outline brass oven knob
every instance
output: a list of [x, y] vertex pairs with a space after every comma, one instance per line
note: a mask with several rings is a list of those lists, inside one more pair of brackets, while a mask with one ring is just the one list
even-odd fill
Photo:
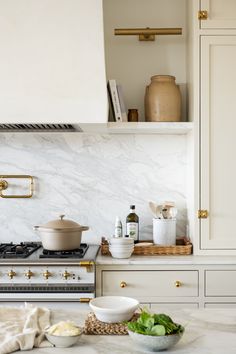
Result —
[[68, 272], [66, 271], [68, 270], [65, 270], [63, 274], [63, 277], [66, 281], [72, 274]]
[[127, 285], [128, 284], [124, 281], [123, 280], [120, 284], [121, 289], [122, 288], [125, 288]]
[[8, 277], [11, 279], [13, 279], [14, 276], [16, 276], [16, 272], [15, 272], [12, 270], [11, 269], [8, 273]]
[[25, 274], [25, 275], [27, 279], [31, 279], [32, 276], [34, 276], [34, 273], [30, 270], [28, 270]]
[[180, 281], [177, 280], [175, 283], [176, 288], [177, 287], [180, 287], [182, 285]]
[[44, 278], [47, 280], [48, 280], [48, 278], [52, 276], [52, 273], [47, 270], [43, 273]]

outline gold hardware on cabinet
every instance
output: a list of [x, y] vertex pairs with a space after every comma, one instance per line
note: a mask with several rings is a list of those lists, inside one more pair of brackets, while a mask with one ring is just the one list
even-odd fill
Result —
[[43, 273], [44, 278], [47, 280], [48, 280], [48, 278], [52, 276], [52, 273], [47, 270]]
[[89, 298], [80, 298], [79, 302], [80, 301], [82, 303], [89, 303], [91, 299]]
[[66, 271], [68, 270], [65, 270], [63, 274], [63, 277], [66, 281], [71, 275], [72, 274]]
[[[0, 175], [0, 197], [5, 198], [31, 198], [33, 195], [33, 185], [34, 185], [33, 181], [33, 177], [29, 175]], [[29, 179], [29, 194], [23, 195], [11, 195], [3, 194], [3, 190], [5, 190], [8, 188], [9, 184], [5, 179]]]
[[200, 10], [202, 11], [198, 11], [198, 19], [201, 20], [207, 20], [208, 18], [208, 12], [205, 10]]
[[208, 210], [198, 210], [198, 218], [200, 219], [204, 219], [208, 218], [209, 214]]
[[176, 281], [175, 284], [176, 287], [180, 287], [182, 285], [180, 281]]
[[8, 277], [11, 279], [13, 279], [14, 276], [16, 276], [16, 272], [15, 272], [12, 270], [11, 269], [8, 273]]
[[25, 275], [28, 279], [32, 279], [30, 278], [35, 274], [30, 270], [28, 270], [25, 274]]
[[117, 35], [138, 35], [140, 41], [154, 41], [155, 39], [155, 35], [181, 35], [182, 33], [182, 28], [152, 28], [146, 27], [148, 28], [138, 28], [130, 29], [126, 28], [118, 29], [114, 29], [114, 34]]
[[122, 288], [125, 288], [127, 285], [128, 284], [124, 281], [123, 280], [120, 284], [121, 289]]

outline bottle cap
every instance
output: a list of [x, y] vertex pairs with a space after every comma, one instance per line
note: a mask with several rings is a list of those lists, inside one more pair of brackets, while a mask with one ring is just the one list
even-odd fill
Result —
[[130, 209], [135, 209], [135, 205], [130, 205]]

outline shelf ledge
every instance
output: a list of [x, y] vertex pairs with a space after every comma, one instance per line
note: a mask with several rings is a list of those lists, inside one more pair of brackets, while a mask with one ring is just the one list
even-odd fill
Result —
[[107, 122], [109, 123], [89, 124], [80, 124], [80, 127], [84, 133], [110, 134], [160, 134], [181, 135], [186, 134], [193, 130], [193, 122]]

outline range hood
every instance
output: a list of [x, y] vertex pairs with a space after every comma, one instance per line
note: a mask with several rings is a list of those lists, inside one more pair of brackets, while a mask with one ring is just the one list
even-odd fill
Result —
[[108, 118], [108, 107], [105, 68], [103, 16], [102, 0], [13, 0], [9, 1], [0, 0], [0, 131], [81, 131], [80, 124], [106, 123]]

